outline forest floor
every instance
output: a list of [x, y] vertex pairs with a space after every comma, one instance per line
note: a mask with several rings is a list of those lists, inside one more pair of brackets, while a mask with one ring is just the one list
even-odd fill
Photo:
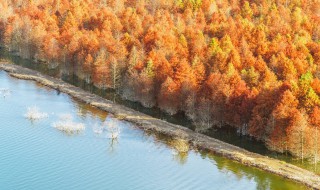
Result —
[[32, 80], [49, 87], [70, 95], [80, 101], [91, 105], [115, 115], [118, 118], [135, 124], [139, 128], [145, 131], [150, 131], [168, 136], [172, 138], [183, 139], [189, 142], [192, 147], [196, 149], [205, 150], [243, 164], [247, 166], [258, 168], [265, 171], [270, 172], [288, 179], [290, 179], [303, 184], [313, 189], [320, 189], [320, 177], [314, 173], [285, 162], [255, 153], [250, 152], [244, 149], [238, 147], [193, 131], [183, 126], [173, 124], [160, 119], [157, 119], [121, 105], [117, 104], [67, 83], [59, 79], [44, 75], [36, 71], [25, 68], [17, 65], [11, 64], [5, 61], [0, 61], [0, 70], [3, 70], [7, 72], [13, 77], [26, 80]]

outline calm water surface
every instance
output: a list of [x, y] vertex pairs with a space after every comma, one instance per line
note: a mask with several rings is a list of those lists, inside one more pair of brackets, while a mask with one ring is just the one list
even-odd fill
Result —
[[[199, 152], [192, 150], [186, 155], [177, 155], [167, 143], [167, 139], [155, 134], [146, 134], [129, 123], [116, 120], [109, 114], [78, 102], [66, 95], [39, 85], [35, 82], [20, 80], [9, 77], [6, 73], [0, 71], [0, 88], [6, 88], [11, 90], [11, 95], [6, 97], [0, 96], [0, 190], [44, 189], [71, 190], [104, 190], [108, 189], [121, 190], [182, 190], [237, 189], [241, 190], [260, 189], [280, 189], [284, 190], [305, 189], [303, 186], [274, 175], [252, 168], [244, 166], [220, 157], [204, 152]], [[64, 133], [52, 127], [53, 123], [59, 120], [60, 114], [71, 114], [75, 122], [84, 123], [87, 128], [82, 133], [73, 135]], [[94, 133], [94, 126], [99, 125], [107, 120], [116, 122], [121, 130], [118, 140], [113, 141], [105, 135], [98, 135]], [[39, 121], [32, 122], [23, 117], [29, 106], [36, 106], [42, 111], [48, 113], [49, 117]]]

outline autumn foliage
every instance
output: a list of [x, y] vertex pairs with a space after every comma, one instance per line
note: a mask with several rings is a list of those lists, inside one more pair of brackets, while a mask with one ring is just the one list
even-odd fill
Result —
[[302, 158], [318, 158], [318, 131], [320, 124], [320, 10], [320, 0], [233, 0], [226, 1], [210, 0], [85, 0], [5, 0], [0, 2], [0, 31], [1, 43], [24, 58], [33, 59], [53, 67], [60, 65], [70, 68], [81, 78], [101, 88], [114, 88], [125, 98], [139, 102], [148, 107], [156, 106], [170, 114], [184, 112], [194, 123], [199, 131], [214, 127], [221, 127], [227, 124], [236, 127], [240, 132], [264, 141], [269, 148], [281, 152], [288, 152]]

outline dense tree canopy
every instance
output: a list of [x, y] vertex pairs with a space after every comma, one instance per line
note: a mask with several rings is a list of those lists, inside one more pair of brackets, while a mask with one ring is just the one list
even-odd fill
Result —
[[199, 131], [214, 127], [220, 127], [226, 124], [236, 127], [243, 133], [264, 141], [271, 149], [281, 152], [288, 152], [301, 158], [310, 157], [317, 159], [318, 143], [320, 92], [320, 0], [155, 0], [149, 1], [143, 0], [5, 0], [0, 2], [0, 34], [2, 43], [11, 51], [16, 51], [20, 56], [40, 61], [51, 66], [62, 64], [72, 67], [78, 76], [101, 88], [114, 88], [125, 98], [140, 102], [145, 106], [151, 107], [156, 106], [170, 114], [174, 114], [181, 111], [193, 120]]

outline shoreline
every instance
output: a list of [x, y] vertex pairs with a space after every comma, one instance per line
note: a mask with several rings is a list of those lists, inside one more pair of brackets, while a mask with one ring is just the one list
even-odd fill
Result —
[[215, 154], [243, 164], [247, 166], [254, 167], [283, 177], [305, 185], [308, 187], [315, 189], [320, 189], [320, 177], [314, 173], [309, 171], [285, 162], [255, 153], [250, 152], [246, 150], [230, 144], [221, 141], [193, 131], [183, 126], [173, 124], [163, 120], [155, 118], [118, 104], [112, 102], [96, 95], [92, 94], [59, 79], [42, 74], [39, 72], [22, 67], [17, 65], [11, 64], [5, 61], [0, 61], [0, 70], [6, 71], [10, 76], [21, 79], [34, 81], [51, 88], [58, 90], [71, 96], [80, 101], [115, 115], [117, 118], [136, 124], [137, 127], [145, 131], [152, 131], [172, 137], [187, 140], [191, 146], [198, 149], [207, 150]]

